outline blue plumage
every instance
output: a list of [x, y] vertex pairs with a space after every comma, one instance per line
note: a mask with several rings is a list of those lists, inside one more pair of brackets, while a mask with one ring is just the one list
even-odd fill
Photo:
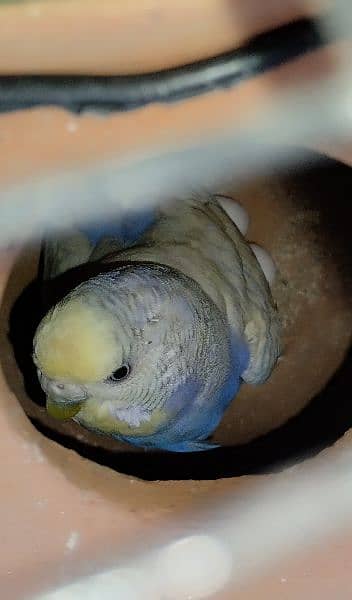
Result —
[[[173, 452], [188, 452], [203, 451], [217, 448], [218, 444], [206, 440], [212, 433], [218, 425], [225, 411], [237, 393], [241, 384], [241, 376], [247, 367], [249, 359], [249, 351], [247, 345], [234, 332], [230, 337], [230, 348], [231, 356], [228, 376], [223, 385], [211, 402], [201, 407], [194, 401], [197, 397], [202, 388], [201, 383], [195, 381], [191, 378], [177, 388], [165, 407], [170, 414], [169, 424], [160, 431], [150, 436], [137, 437], [117, 436], [123, 441], [145, 448], [154, 447]], [[184, 441], [185, 436], [194, 441]], [[177, 411], [177, 418], [174, 417]]]
[[152, 226], [156, 218], [155, 210], [149, 209], [141, 212], [131, 212], [122, 217], [116, 217], [109, 220], [100, 222], [90, 226], [81, 226], [80, 229], [88, 238], [90, 242], [94, 245], [98, 244], [102, 238], [107, 237], [115, 238], [120, 242], [121, 246], [129, 246], [133, 244]]
[[[94, 275], [74, 289], [54, 311], [45, 317], [36, 334], [33, 354], [42, 337], [46, 337], [44, 346], [56, 355], [62, 369], [63, 338], [68, 347], [70, 380], [54, 378], [55, 361], [50, 361], [50, 376], [36, 358], [41, 383], [47, 394], [52, 413], [59, 418], [69, 413], [82, 426], [143, 448], [155, 448], [175, 452], [190, 452], [208, 450], [218, 446], [208, 441], [243, 382], [255, 384], [264, 382], [273, 370], [280, 352], [278, 315], [268, 284], [257, 260], [245, 238], [214, 198], [201, 199], [193, 198], [169, 204], [162, 209], [131, 213], [121, 218], [80, 229], [87, 236], [73, 244], [53, 245], [53, 252], [68, 265], [75, 263], [64, 252], [78, 253], [82, 243], [81, 259], [76, 261], [77, 265], [85, 261], [88, 251], [95, 262]], [[92, 353], [83, 353], [99, 368], [85, 370], [89, 376], [94, 369], [97, 379], [85, 381], [75, 373], [75, 364], [82, 370], [81, 354], [78, 349], [77, 361], [72, 349], [80, 347], [69, 339], [72, 331], [81, 332], [83, 340], [91, 340]], [[107, 273], [105, 264], [100, 274], [96, 275], [96, 265], [107, 256], [111, 270]], [[73, 324], [70, 297], [81, 299]], [[57, 336], [58, 320], [67, 328], [65, 337]], [[83, 306], [89, 307], [89, 314], [84, 317]], [[50, 265], [61, 266], [51, 259]], [[99, 339], [102, 327], [106, 333]]]

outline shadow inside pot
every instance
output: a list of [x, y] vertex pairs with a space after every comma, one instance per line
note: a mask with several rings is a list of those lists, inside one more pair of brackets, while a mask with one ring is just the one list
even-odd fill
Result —
[[[13, 304], [10, 317], [10, 338], [13, 348], [18, 377], [23, 377], [25, 393], [21, 392], [18, 385], [14, 384], [14, 368], [9, 372], [5, 364], [5, 373], [9, 385], [15, 393], [35, 427], [44, 435], [66, 447], [74, 450], [84, 457], [118, 471], [147, 480], [213, 479], [271, 472], [315, 454], [337, 441], [352, 425], [352, 405], [349, 398], [352, 381], [352, 350], [348, 351], [344, 361], [321, 392], [312, 399], [307, 398], [307, 406], [282, 426], [245, 444], [229, 445], [207, 452], [183, 454], [139, 450], [83, 430], [74, 422], [58, 423], [45, 414], [45, 398], [38, 381], [35, 368], [31, 359], [33, 335], [43, 314], [39, 281], [34, 280], [23, 291]], [[352, 220], [352, 169], [324, 159], [323, 163], [298, 174], [293, 168], [289, 176], [299, 178], [305, 190], [304, 197], [297, 199], [301, 209], [309, 212], [319, 211], [319, 227], [325, 247], [334, 249], [334, 260], [341, 282], [341, 288], [345, 297], [351, 297], [352, 275], [350, 224]], [[352, 321], [349, 315], [345, 323], [351, 334]], [[315, 368], [315, 356], [311, 355], [311, 369]], [[11, 276], [16, 279], [16, 267]], [[298, 379], [294, 385], [301, 385]]]

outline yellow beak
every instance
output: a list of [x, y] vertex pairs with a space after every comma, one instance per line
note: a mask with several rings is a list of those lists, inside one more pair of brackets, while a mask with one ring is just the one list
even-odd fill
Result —
[[59, 400], [54, 397], [47, 396], [46, 404], [46, 408], [49, 415], [59, 420], [68, 420], [75, 416], [82, 408], [83, 402], [71, 402]]

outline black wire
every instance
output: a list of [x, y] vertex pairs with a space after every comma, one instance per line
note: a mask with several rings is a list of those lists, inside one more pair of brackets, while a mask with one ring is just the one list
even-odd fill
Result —
[[10, 111], [45, 105], [54, 105], [63, 107], [75, 113], [90, 110], [101, 112], [126, 111], [152, 103], [173, 102], [218, 89], [231, 87], [243, 81], [296, 58], [331, 42], [323, 32], [321, 21], [304, 19], [276, 29], [253, 38], [248, 44], [239, 49], [211, 58], [180, 67], [141, 75], [119, 76], [52, 75], [8, 76], [0, 77], [0, 112]]

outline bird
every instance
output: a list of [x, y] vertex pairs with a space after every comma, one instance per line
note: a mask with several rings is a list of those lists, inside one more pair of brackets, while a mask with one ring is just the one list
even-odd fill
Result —
[[[202, 193], [171, 200], [146, 211], [134, 212], [98, 225], [82, 226], [44, 240], [42, 247], [42, 289], [54, 283], [60, 291], [59, 299], [51, 303], [36, 330], [33, 341], [33, 358], [40, 384], [46, 395], [46, 407], [49, 414], [58, 419], [72, 419], [84, 428], [140, 448], [173, 452], [198, 452], [217, 448], [211, 437], [243, 383], [258, 385], [268, 380], [280, 357], [280, 318], [270, 287], [275, 276], [275, 263], [264, 249], [247, 241], [248, 215], [240, 204], [227, 195]], [[60, 281], [68, 277], [70, 284], [60, 290]]]

